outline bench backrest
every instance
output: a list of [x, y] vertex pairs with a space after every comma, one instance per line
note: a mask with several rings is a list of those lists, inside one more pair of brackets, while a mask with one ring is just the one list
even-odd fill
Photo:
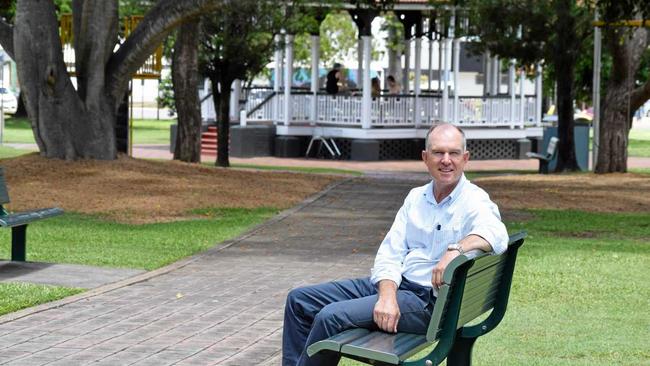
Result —
[[6, 184], [5, 176], [4, 175], [4, 168], [0, 167], [0, 206], [10, 202], [9, 196]]
[[546, 153], [549, 160], [553, 158], [557, 150], [557, 144], [560, 138], [556, 137], [551, 137], [548, 144]]
[[495, 328], [503, 317], [507, 303], [518, 248], [522, 245], [526, 234], [522, 232], [510, 237], [508, 251], [498, 256], [482, 253], [472, 258], [471, 254], [457, 256], [448, 266], [443, 277], [444, 284], [440, 287], [427, 334], [427, 340], [431, 342], [435, 340], [453, 342], [456, 331], [483, 314], [491, 310], [493, 311], [480, 325], [462, 329], [468, 332], [478, 332], [483, 335]]

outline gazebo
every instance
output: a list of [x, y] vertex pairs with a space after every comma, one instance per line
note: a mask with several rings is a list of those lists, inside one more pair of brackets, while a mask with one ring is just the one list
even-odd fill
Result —
[[[470, 95], [459, 88], [459, 78], [462, 40], [457, 34], [457, 28], [464, 22], [457, 8], [450, 6], [444, 8], [446, 15], [440, 14], [440, 7], [433, 8], [428, 1], [397, 1], [391, 8], [404, 26], [403, 94], [372, 96], [370, 75], [372, 20], [381, 13], [377, 9], [349, 4], [344, 5], [359, 29], [359, 65], [357, 79], [361, 88], [355, 93], [330, 95], [319, 89], [319, 33], [311, 34], [311, 85], [309, 91], [292, 87], [294, 34], [277, 35], [276, 42], [285, 46], [275, 51], [275, 67], [276, 71], [272, 90], [242, 90], [236, 82], [232, 99], [239, 100], [244, 91], [246, 102], [239, 117], [240, 126], [231, 128], [231, 155], [236, 156], [273, 155], [284, 157], [305, 156], [309, 146], [320, 143], [325, 154], [346, 159], [365, 160], [404, 159], [419, 158], [426, 132], [433, 123], [447, 121], [464, 128], [473, 159], [507, 158], [524, 158], [526, 152], [540, 149], [538, 141], [542, 138], [542, 88], [541, 65], [537, 65], [534, 80], [534, 94], [524, 94], [524, 71], [516, 71], [514, 60], [509, 60], [507, 92], [503, 92], [501, 60], [488, 54], [482, 56], [482, 72], [477, 73], [477, 79], [482, 75], [483, 95]], [[423, 71], [423, 42], [427, 42], [428, 66]], [[413, 89], [409, 89], [409, 74], [414, 74]], [[437, 88], [432, 89], [433, 74], [437, 74]], [[434, 61], [433, 51], [439, 54], [437, 66]], [[427, 74], [429, 83], [423, 83], [421, 78]], [[209, 102], [203, 108], [211, 108]]]

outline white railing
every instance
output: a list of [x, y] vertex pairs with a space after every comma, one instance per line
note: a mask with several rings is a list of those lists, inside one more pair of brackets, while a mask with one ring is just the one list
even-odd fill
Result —
[[412, 97], [407, 95], [405, 96], [382, 96], [375, 98], [372, 103], [371, 125], [376, 126], [397, 126], [414, 125], [415, 111], [415, 99]]
[[[305, 122], [310, 121], [311, 117], [311, 102], [313, 98], [313, 94], [302, 93], [298, 94], [292, 94], [291, 97], [292, 111], [291, 113], [292, 121]], [[281, 104], [281, 108], [283, 108], [285, 104]]]
[[[521, 99], [517, 96], [512, 110], [510, 96], [502, 97], [458, 97], [458, 115], [456, 119], [458, 125], [470, 127], [500, 127], [521, 128], [525, 126], [538, 125], [535, 113], [535, 96], [524, 97], [523, 119], [521, 115]], [[291, 98], [291, 122], [314, 122], [312, 109], [314, 96], [317, 110], [315, 122], [319, 125], [361, 126], [361, 115], [362, 95], [334, 95], [303, 93], [292, 93]], [[415, 99], [414, 95], [383, 95], [372, 99], [371, 108], [371, 127], [412, 127], [416, 125]], [[279, 123], [284, 123], [285, 96], [282, 92], [270, 98], [250, 116], [248, 120], [274, 120]], [[420, 126], [424, 127], [442, 119], [442, 98], [438, 96], [425, 96], [419, 97]], [[448, 98], [447, 115], [450, 120], [453, 116], [454, 98]], [[277, 105], [278, 111], [274, 113]], [[514, 120], [510, 119], [514, 114]]]
[[258, 107], [261, 103], [265, 102], [268, 97], [273, 94], [273, 89], [268, 87], [253, 87], [251, 88], [245, 88], [241, 91], [243, 92], [242, 98], [245, 102], [244, 103], [244, 107], [247, 112], [252, 110]]
[[343, 95], [327, 95], [317, 94], [317, 115], [316, 121], [319, 124], [334, 125], [361, 126], [361, 96]]
[[423, 125], [430, 125], [436, 121], [442, 120], [442, 98], [435, 96], [425, 96], [420, 99], [421, 111], [422, 117], [421, 121]]
[[201, 102], [201, 116], [204, 121], [216, 121], [216, 115], [213, 98], [211, 93], [200, 91], [199, 95]]

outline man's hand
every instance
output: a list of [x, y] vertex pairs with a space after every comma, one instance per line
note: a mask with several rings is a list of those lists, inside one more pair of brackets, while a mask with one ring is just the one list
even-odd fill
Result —
[[373, 320], [381, 330], [391, 333], [396, 333], [400, 314], [399, 306], [397, 302], [397, 286], [392, 280], [381, 280], [378, 285], [378, 300], [373, 311]]
[[432, 274], [432, 284], [435, 289], [437, 289], [441, 287], [443, 283], [443, 275], [446, 268], [450, 262], [460, 254], [457, 250], [449, 250], [445, 252], [445, 253], [437, 264], [434, 268]]

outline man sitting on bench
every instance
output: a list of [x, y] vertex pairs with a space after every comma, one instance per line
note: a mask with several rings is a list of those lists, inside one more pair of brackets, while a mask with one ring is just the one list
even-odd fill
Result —
[[442, 274], [450, 261], [464, 252], [477, 249], [498, 254], [506, 250], [509, 238], [497, 207], [490, 199], [487, 193], [466, 179], [463, 172], [469, 156], [463, 131], [449, 123], [431, 127], [426, 137], [426, 150], [422, 152], [422, 158], [433, 180], [428, 184], [411, 190], [397, 214], [393, 224], [379, 248], [370, 277], [332, 282], [294, 289], [288, 294], [284, 317], [283, 342], [283, 365], [337, 365], [340, 355], [329, 352], [320, 352], [310, 357], [305, 352], [309, 345], [351, 328], [364, 328], [394, 333], [398, 331], [420, 334], [426, 333], [437, 294], [437, 288], [442, 285]]

